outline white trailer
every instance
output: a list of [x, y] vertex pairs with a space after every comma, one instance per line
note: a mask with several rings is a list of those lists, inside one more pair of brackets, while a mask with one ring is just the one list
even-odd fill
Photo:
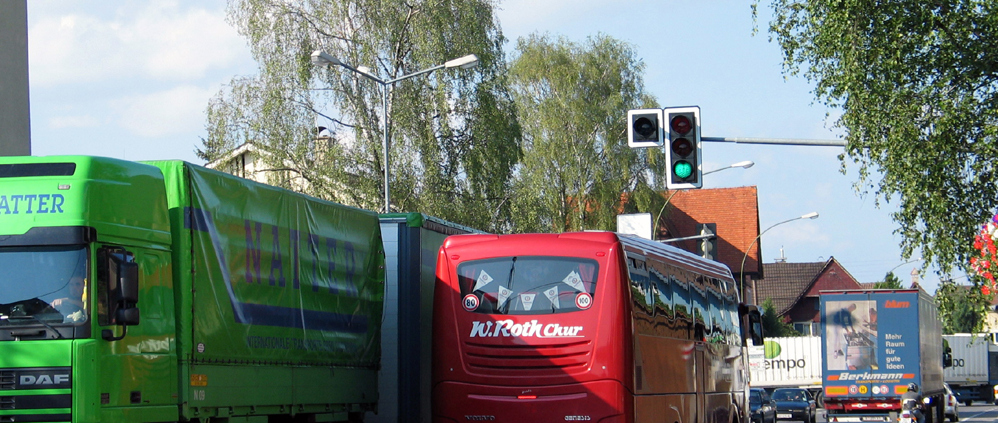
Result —
[[998, 345], [994, 342], [991, 334], [963, 334], [943, 335], [943, 339], [947, 341], [951, 350], [952, 358], [952, 366], [944, 369], [944, 380], [951, 388], [957, 396], [959, 401], [969, 406], [973, 401], [982, 401], [991, 402], [995, 401], [993, 388], [995, 379], [992, 374], [996, 370], [992, 362], [998, 358]]
[[764, 346], [752, 346], [749, 350], [751, 386], [770, 390], [782, 387], [799, 387], [807, 389], [815, 394], [820, 404], [820, 397], [822, 382], [822, 350], [819, 336], [802, 336], [800, 337], [788, 337], [766, 338]]

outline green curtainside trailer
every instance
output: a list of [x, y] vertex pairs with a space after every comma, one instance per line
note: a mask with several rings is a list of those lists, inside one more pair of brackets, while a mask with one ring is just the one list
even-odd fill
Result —
[[384, 258], [378, 215], [246, 180], [179, 161], [138, 163], [98, 157], [0, 157], [0, 422], [228, 422], [335, 421], [359, 420], [365, 412], [376, 410], [384, 279]]

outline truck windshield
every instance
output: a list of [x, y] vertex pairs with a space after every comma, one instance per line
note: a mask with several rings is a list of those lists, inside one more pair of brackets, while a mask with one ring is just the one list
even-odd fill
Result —
[[0, 248], [0, 326], [27, 325], [79, 324], [88, 321], [87, 292], [88, 249], [84, 246], [61, 246], [57, 247], [32, 247]]
[[594, 260], [565, 257], [523, 256], [498, 258], [463, 262], [457, 267], [462, 297], [462, 305], [466, 310], [477, 313], [518, 315], [529, 314], [553, 314], [588, 309], [592, 304], [599, 264]]

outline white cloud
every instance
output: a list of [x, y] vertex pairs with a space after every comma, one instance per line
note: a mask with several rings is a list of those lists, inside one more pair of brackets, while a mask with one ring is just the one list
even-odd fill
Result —
[[506, 0], [500, 4], [496, 13], [501, 23], [505, 36], [515, 42], [517, 38], [538, 30], [552, 30], [554, 35], [565, 35], [561, 29], [572, 26], [578, 16], [592, 15], [594, 9], [613, 7], [618, 7], [619, 0], [546, 0], [542, 1], [530, 0]]
[[81, 115], [77, 116], [59, 116], [48, 119], [48, 124], [51, 128], [56, 129], [79, 128], [86, 128], [98, 126], [100, 122], [96, 117], [89, 115]]
[[143, 137], [157, 137], [201, 131], [204, 120], [203, 110], [210, 97], [215, 93], [215, 89], [206, 89], [188, 85], [183, 85], [164, 91], [155, 92], [146, 95], [122, 98], [114, 101], [112, 107], [119, 118], [118, 124], [135, 135]]
[[826, 233], [821, 231], [819, 224], [810, 222], [794, 222], [778, 226], [767, 232], [762, 241], [765, 245], [767, 261], [774, 257], [779, 256], [779, 248], [786, 248], [788, 257], [793, 250], [797, 256], [792, 261], [810, 261], [814, 257], [802, 257], [808, 251], [812, 250], [811, 246], [818, 245], [828, 245], [832, 238]]
[[231, 63], [247, 56], [248, 49], [235, 30], [225, 22], [223, 12], [214, 13], [201, 9], [191, 9], [169, 20], [164, 20], [155, 15], [146, 15], [136, 22], [135, 26], [141, 28], [152, 36], [134, 43], [142, 49], [143, 66], [150, 75], [163, 79], [199, 77], [210, 68], [224, 67]]
[[206, 10], [200, 5], [181, 8], [174, 2], [158, 1], [144, 4], [140, 10], [126, 10], [128, 5], [120, 5], [116, 10], [97, 15], [89, 13], [42, 13], [41, 17], [32, 21], [29, 30], [29, 55], [32, 86], [49, 86], [61, 84], [76, 84], [104, 79], [145, 78], [176, 81], [202, 77], [208, 70], [230, 66], [249, 58], [248, 49], [236, 31], [225, 22], [224, 10]]

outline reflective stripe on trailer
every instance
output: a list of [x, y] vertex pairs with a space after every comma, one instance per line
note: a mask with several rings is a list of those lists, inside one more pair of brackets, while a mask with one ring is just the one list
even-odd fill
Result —
[[834, 422], [889, 422], [890, 420], [889, 415], [869, 415], [865, 416], [853, 415], [844, 415], [842, 416], [827, 416], [827, 422], [831, 423]]

